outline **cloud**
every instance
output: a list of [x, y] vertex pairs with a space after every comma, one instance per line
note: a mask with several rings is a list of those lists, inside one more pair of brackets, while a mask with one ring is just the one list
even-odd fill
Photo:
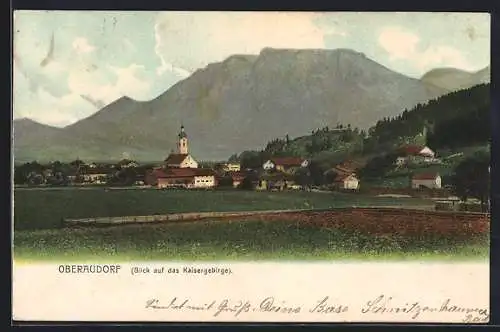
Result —
[[90, 44], [87, 38], [82, 37], [78, 37], [73, 40], [72, 45], [73, 49], [78, 53], [81, 54], [85, 54], [93, 52], [96, 48], [94, 46]]
[[154, 51], [160, 61], [160, 66], [156, 70], [156, 74], [161, 77], [165, 72], [169, 71], [170, 72], [179, 74], [179, 76], [183, 77], [187, 77], [191, 74], [188, 70], [181, 68], [176, 67], [172, 64], [167, 62], [163, 55], [161, 51], [164, 47], [164, 43], [162, 39], [160, 30], [162, 29], [161, 23], [156, 23], [154, 27], [155, 41], [155, 47]]
[[387, 27], [382, 30], [379, 36], [378, 41], [381, 46], [388, 52], [391, 60], [402, 59], [409, 59], [415, 56], [417, 44], [419, 43], [420, 39], [416, 34], [406, 31], [402, 28], [398, 27]]
[[34, 98], [26, 99], [18, 99], [14, 101], [14, 107], [18, 117], [26, 117], [41, 123], [44, 123], [55, 126], [65, 126], [75, 122], [84, 117], [91, 115], [95, 110], [92, 106], [85, 101], [78, 95], [71, 93], [59, 98], [53, 96], [42, 88], [39, 87]]
[[137, 49], [136, 48], [132, 42], [127, 38], [123, 38], [123, 42], [125, 46], [129, 52], [133, 52]]
[[468, 62], [463, 53], [456, 49], [452, 47], [446, 46], [438, 46], [434, 47], [430, 47], [423, 52], [419, 54], [418, 58], [416, 61], [416, 65], [419, 69], [424, 70], [424, 69], [439, 66], [456, 67], [465, 70], [474, 70], [475, 68]]
[[[151, 99], [151, 86], [144, 74], [145, 67], [135, 64], [118, 65], [114, 63], [113, 58], [100, 58], [93, 54], [96, 48], [86, 37], [78, 36], [68, 36], [58, 32], [59, 39], [53, 37], [53, 32], [37, 35], [38, 29], [23, 29], [21, 34], [17, 34], [14, 52], [14, 117], [28, 117], [40, 122], [56, 126], [64, 126], [70, 124], [90, 115], [97, 110], [123, 96], [127, 95], [135, 99]], [[30, 42], [37, 48], [30, 51]], [[58, 44], [55, 49], [54, 38]], [[33, 44], [36, 40], [39, 44]]]
[[116, 78], [115, 88], [118, 94], [124, 95], [139, 99], [144, 99], [149, 93], [151, 87], [150, 83], [138, 77], [145, 67], [134, 63], [124, 68], [110, 66], [111, 70], [115, 73], [117, 80]]
[[330, 35], [344, 37], [344, 38], [350, 35], [349, 34], [347, 31], [339, 30], [337, 27], [327, 26], [324, 28], [323, 29], [323, 33], [326, 35]]
[[30, 82], [18, 69], [15, 73], [15, 80], [14, 111], [15, 117], [27, 117], [39, 122], [55, 126], [66, 126], [92, 114], [99, 109], [125, 95], [135, 99], [148, 99], [149, 92], [151, 87], [149, 82], [140, 78], [144, 67], [136, 64], [132, 64], [126, 67], [109, 66], [108, 72], [104, 69], [99, 71], [87, 70], [88, 66], [81, 64], [70, 67], [67, 79], [68, 93], [61, 96], [56, 96], [41, 85], [33, 86], [31, 95], [26, 94]]
[[120, 94], [114, 85], [110, 81], [105, 72], [90, 72], [82, 68], [75, 68], [68, 73], [67, 83], [70, 91], [78, 95], [85, 95], [95, 100], [108, 104], [121, 97]]
[[447, 45], [431, 45], [422, 50], [419, 47], [421, 40], [417, 34], [398, 26], [384, 27], [379, 35], [378, 40], [380, 46], [388, 53], [390, 61], [406, 61], [419, 71], [423, 72], [439, 66], [454, 67], [466, 70], [472, 70], [473, 66], [467, 60], [462, 52], [455, 48]]
[[[180, 68], [191, 72], [212, 62], [221, 61], [233, 54], [258, 54], [264, 47], [281, 48], [324, 48], [324, 41], [325, 31], [316, 25], [313, 20], [319, 15], [315, 13], [269, 12], [239, 13], [235, 12], [230, 14], [219, 12], [171, 12], [159, 14], [156, 20], [155, 30], [156, 42], [155, 51], [161, 63], [158, 72], [163, 72], [172, 68]], [[329, 32], [343, 33], [336, 29]]]

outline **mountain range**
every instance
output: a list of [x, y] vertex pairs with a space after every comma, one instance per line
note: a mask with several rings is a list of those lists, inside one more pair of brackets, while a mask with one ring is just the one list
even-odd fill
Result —
[[108, 105], [89, 117], [63, 128], [57, 128], [37, 123], [29, 119], [18, 119], [13, 122], [14, 158], [16, 162], [58, 160], [67, 161], [79, 158], [85, 160], [118, 160], [124, 156], [141, 161], [162, 161], [175, 146], [179, 127], [183, 124], [190, 140], [190, 153], [199, 160], [225, 159], [231, 154], [263, 146], [267, 141], [278, 137], [303, 135], [317, 128], [344, 123], [366, 130], [380, 119], [400, 114], [403, 110], [458, 89], [489, 81], [489, 67], [477, 73], [469, 73], [449, 68], [434, 69], [419, 79], [400, 74], [368, 58], [364, 54], [348, 49], [324, 50], [294, 50], [265, 48], [257, 55], [234, 55], [221, 62], [209, 64], [173, 86], [153, 100], [142, 102], [123, 97]]

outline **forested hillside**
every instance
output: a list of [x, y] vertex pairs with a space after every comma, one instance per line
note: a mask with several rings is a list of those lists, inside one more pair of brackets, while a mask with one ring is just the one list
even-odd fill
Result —
[[368, 156], [390, 152], [400, 145], [416, 143], [429, 145], [433, 150], [458, 149], [478, 145], [487, 145], [491, 137], [490, 120], [490, 95], [489, 84], [482, 84], [474, 87], [449, 94], [430, 101], [426, 104], [419, 104], [412, 109], [404, 111], [396, 117], [381, 119], [366, 133], [362, 130], [339, 124], [334, 128], [325, 127], [314, 131], [309, 135], [292, 139], [287, 135], [283, 138], [277, 138], [271, 141], [260, 151], [246, 151], [238, 155], [232, 155], [231, 160], [240, 160], [246, 167], [256, 167], [264, 160], [272, 156], [298, 156], [332, 164], [339, 162], [346, 158], [364, 158]]
[[324, 127], [313, 131], [310, 135], [303, 136], [293, 139], [287, 135], [283, 138], [277, 138], [269, 142], [263, 150], [259, 151], [245, 151], [239, 155], [234, 155], [229, 159], [234, 160], [240, 160], [244, 167], [254, 168], [259, 166], [267, 159], [273, 156], [296, 156], [333, 164], [337, 163], [348, 157], [362, 154], [363, 150], [363, 144], [366, 134], [364, 131], [357, 128], [353, 128], [349, 125], [338, 124], [335, 128]]
[[377, 122], [369, 131], [369, 136], [365, 142], [365, 151], [377, 151], [384, 150], [395, 144], [419, 140], [435, 149], [454, 148], [479, 144], [486, 144], [491, 137], [490, 120], [490, 84], [482, 84], [471, 88], [451, 93], [430, 101], [426, 104], [419, 104], [411, 110], [404, 110], [401, 115], [391, 118], [385, 118]]

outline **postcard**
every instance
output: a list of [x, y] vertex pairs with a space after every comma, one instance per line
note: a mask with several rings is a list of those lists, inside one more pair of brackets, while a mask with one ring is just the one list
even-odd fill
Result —
[[485, 323], [489, 322], [490, 139], [490, 17], [487, 13], [363, 12], [280, 12], [24, 11], [14, 12], [13, 89], [13, 319], [17, 321], [157, 322], [292, 322]]

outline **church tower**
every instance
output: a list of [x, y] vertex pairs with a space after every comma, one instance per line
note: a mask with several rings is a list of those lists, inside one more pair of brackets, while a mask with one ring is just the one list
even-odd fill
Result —
[[178, 135], [178, 153], [181, 154], [188, 154], [188, 139], [184, 129], [184, 127], [185, 126], [181, 125], [181, 129]]

